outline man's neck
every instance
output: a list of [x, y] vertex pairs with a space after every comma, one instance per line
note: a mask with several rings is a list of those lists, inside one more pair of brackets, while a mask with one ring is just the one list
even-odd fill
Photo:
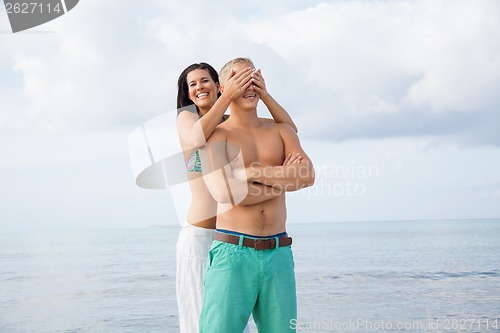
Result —
[[254, 127], [260, 125], [260, 122], [257, 116], [257, 111], [256, 109], [250, 110], [242, 110], [236, 109], [235, 111], [232, 107], [231, 110], [231, 115], [229, 119], [233, 125], [241, 127]]

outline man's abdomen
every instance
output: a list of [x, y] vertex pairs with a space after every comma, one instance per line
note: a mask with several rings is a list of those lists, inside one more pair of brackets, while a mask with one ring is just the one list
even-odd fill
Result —
[[256, 205], [244, 206], [239, 205], [219, 215], [217, 219], [217, 228], [235, 231], [257, 236], [262, 236], [273, 235], [281, 232], [286, 231], [285, 222], [286, 224], [286, 208], [285, 195], [280, 196]]

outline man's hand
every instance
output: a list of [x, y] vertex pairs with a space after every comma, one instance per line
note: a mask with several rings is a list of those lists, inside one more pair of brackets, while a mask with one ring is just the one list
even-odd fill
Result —
[[284, 166], [287, 165], [296, 164], [300, 164], [303, 158], [301, 154], [299, 153], [294, 154], [296, 155], [292, 155], [290, 152], [285, 158], [282, 165]]

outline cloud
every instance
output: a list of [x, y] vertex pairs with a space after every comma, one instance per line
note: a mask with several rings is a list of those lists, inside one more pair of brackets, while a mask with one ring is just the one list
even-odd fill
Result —
[[[271, 5], [249, 1], [238, 3], [227, 1], [218, 6], [195, 0], [187, 7], [185, 3], [153, 1], [138, 7], [132, 0], [102, 2], [88, 0], [66, 15], [43, 26], [49, 33], [2, 36], [2, 42], [0, 140], [7, 142], [13, 137], [31, 137], [39, 143], [53, 144], [55, 135], [61, 137], [59, 149], [52, 147], [34, 153], [71, 150], [63, 138], [69, 134], [71, 145], [79, 139], [93, 143], [81, 153], [94, 157], [104, 156], [96, 148], [94, 138], [113, 136], [116, 142], [139, 124], [175, 107], [176, 81], [181, 70], [193, 62], [207, 61], [218, 68], [235, 56], [250, 56], [263, 71], [270, 92], [288, 110], [299, 125], [302, 138], [318, 138], [337, 141], [365, 138], [413, 136], [443, 136], [470, 144], [500, 144], [500, 135], [495, 127], [499, 120], [500, 99], [494, 89], [500, 85], [500, 23], [497, 19], [500, 5], [493, 1], [390, 1], [337, 1], [333, 2], [277, 1]], [[0, 150], [13, 158], [12, 150], [4, 147]], [[269, 116], [262, 106], [259, 113]]]
[[[321, 95], [312, 89], [305, 89], [303, 108], [309, 110], [307, 117], [312, 119], [311, 124], [323, 119], [322, 131], [315, 131], [316, 135], [338, 139], [338, 131], [343, 132], [342, 139], [370, 136], [375, 137], [397, 135], [432, 135], [436, 132], [466, 133], [470, 140], [479, 128], [486, 128], [500, 107], [500, 98], [496, 90], [500, 83], [500, 23], [497, 19], [500, 13], [500, 3], [493, 1], [423, 1], [343, 1], [323, 3], [314, 7], [263, 20], [255, 19], [246, 31], [256, 43], [264, 43], [301, 74], [305, 84], [321, 91]], [[487, 138], [500, 144], [499, 137]], [[471, 118], [484, 122], [479, 124]], [[378, 128], [366, 131], [369, 127]], [[316, 103], [321, 98], [323, 103]]]
[[[127, 154], [127, 137], [139, 124], [174, 109], [178, 74], [189, 64], [202, 61], [210, 63], [217, 69], [235, 56], [250, 56], [263, 71], [268, 90], [291, 114], [298, 127], [304, 148], [317, 166], [376, 166], [381, 175], [368, 179], [318, 179], [316, 187], [290, 195], [290, 221], [337, 220], [497, 216], [499, 151], [497, 147], [476, 147], [458, 150], [458, 144], [469, 145], [500, 144], [498, 129], [500, 118], [498, 97], [500, 40], [499, 3], [495, 1], [430, 1], [342, 1], [278, 0], [270, 2], [223, 0], [215, 4], [199, 0], [184, 2], [153, 0], [139, 4], [131, 0], [85, 0], [69, 13], [34, 32], [0, 36], [0, 196], [12, 227], [67, 224], [67, 217], [81, 212], [75, 226], [172, 223], [173, 206], [166, 210], [165, 192], [145, 191], [134, 186]], [[349, 190], [347, 181], [363, 185], [363, 195], [351, 196], [338, 191]], [[7, 16], [0, 12], [0, 29], [9, 30]], [[53, 202], [62, 202], [61, 210], [53, 211]], [[84, 212], [78, 205], [82, 201], [90, 208]], [[19, 213], [27, 204], [35, 209]], [[258, 113], [269, 116], [262, 105]]]
[[[127, 5], [119, 1], [111, 1], [104, 4], [97, 1], [86, 1], [84, 5], [59, 19], [44, 25], [48, 33], [28, 33], [2, 37], [2, 55], [3, 63], [1, 91], [2, 105], [0, 109], [0, 151], [4, 157], [2, 165], [48, 164], [55, 156], [57, 161], [63, 161], [67, 157], [84, 159], [100, 157], [126, 151], [126, 137], [134, 127], [157, 114], [175, 108], [175, 82], [178, 69], [171, 66], [157, 42], [146, 36], [147, 21], [151, 12], [130, 10], [136, 6], [131, 2]], [[124, 146], [114, 150], [103, 151], [110, 148], [109, 142], [117, 143], [121, 139]], [[53, 154], [57, 152], [70, 152], [59, 158]], [[28, 156], [37, 156], [30, 163]], [[75, 142], [80, 151], [75, 152]], [[100, 139], [109, 140], [99, 144]], [[151, 6], [144, 6], [153, 12]]]
[[171, 91], [173, 97], [175, 84], [171, 78], [177, 70], [170, 71], [168, 59], [162, 59], [163, 54], [156, 42], [145, 36], [146, 23], [150, 13], [130, 10], [131, 6], [116, 1], [105, 4], [89, 0], [86, 3], [62, 18], [43, 26], [55, 33], [21, 35], [2, 41], [6, 46], [11, 73], [21, 78], [22, 85], [18, 94], [11, 94], [10, 100], [23, 100], [26, 105], [19, 105], [16, 110], [8, 111], [13, 114], [3, 126], [12, 129], [45, 132], [60, 132], [116, 130], [137, 123], [155, 114], [165, 107], [165, 93]]
[[30, 33], [2, 38], [2, 82], [0, 88], [17, 81], [15, 92], [10, 88], [2, 89], [2, 104], [9, 107], [1, 108], [0, 125], [2, 131], [44, 134], [127, 130], [152, 117], [175, 108], [176, 81], [180, 72], [191, 63], [205, 61], [219, 68], [232, 57], [243, 55], [255, 55], [259, 53], [243, 29], [249, 9], [259, 14], [265, 8], [250, 1], [241, 5], [226, 1], [225, 6], [214, 6], [201, 1], [195, 1], [189, 7], [184, 3], [157, 1], [146, 3], [138, 7], [135, 2], [111, 0], [105, 3], [89, 0], [64, 17], [44, 25], [44, 30], [50, 33]]

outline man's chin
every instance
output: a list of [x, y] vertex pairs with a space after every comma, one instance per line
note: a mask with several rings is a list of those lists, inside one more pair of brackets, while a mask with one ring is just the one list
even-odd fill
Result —
[[254, 98], [250, 99], [244, 99], [241, 104], [241, 105], [246, 107], [247, 108], [256, 108], [258, 104], [259, 99], [257, 98]]

